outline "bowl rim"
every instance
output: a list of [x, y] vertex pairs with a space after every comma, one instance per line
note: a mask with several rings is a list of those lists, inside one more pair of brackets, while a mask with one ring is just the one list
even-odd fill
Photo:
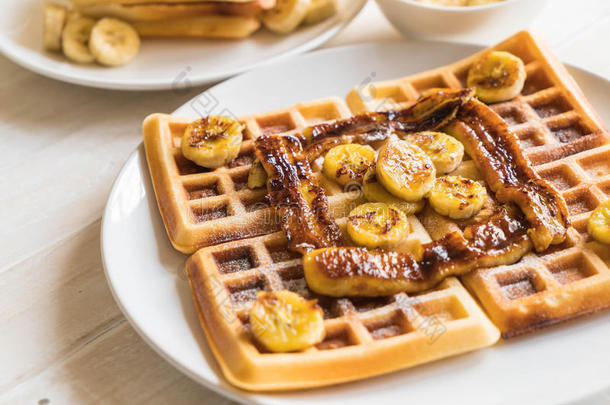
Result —
[[431, 10], [439, 10], [451, 12], [462, 13], [504, 7], [510, 4], [528, 1], [538, 1], [536, 0], [505, 0], [498, 2], [489, 4], [472, 6], [453, 6], [439, 5], [424, 3], [419, 2], [415, 0], [393, 0], [402, 3], [406, 3], [413, 6]]

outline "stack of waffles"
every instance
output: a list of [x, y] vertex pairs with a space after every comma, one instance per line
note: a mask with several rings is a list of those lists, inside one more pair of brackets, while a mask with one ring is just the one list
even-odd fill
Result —
[[[404, 293], [382, 298], [332, 298], [319, 296], [309, 290], [303, 276], [301, 257], [287, 250], [287, 242], [273, 211], [265, 201], [266, 189], [249, 190], [245, 184], [253, 157], [253, 139], [263, 134], [294, 133], [309, 125], [350, 117], [353, 113], [408, 106], [426, 89], [442, 87], [463, 88], [468, 69], [480, 53], [451, 65], [401, 79], [370, 84], [349, 93], [346, 103], [337, 98], [318, 100], [275, 111], [240, 118], [247, 130], [239, 157], [228, 166], [210, 172], [189, 162], [181, 155], [179, 141], [189, 121], [156, 113], [143, 123], [146, 153], [159, 206], [171, 241], [178, 250], [194, 254], [186, 264], [194, 299], [207, 339], [227, 379], [238, 387], [253, 390], [280, 390], [320, 386], [368, 377], [492, 345], [502, 336], [506, 338], [610, 306], [610, 254], [586, 233], [586, 224], [591, 211], [610, 196], [610, 137], [574, 81], [547, 48], [524, 31], [492, 48], [513, 53], [526, 63], [527, 79], [522, 94], [509, 102], [491, 106], [512, 126], [537, 173], [560, 190], [569, 206], [572, 225], [565, 242], [541, 253], [531, 253], [514, 265], [476, 270], [460, 279], [448, 278], [432, 290], [413, 295]], [[250, 329], [247, 312], [258, 291], [288, 289], [308, 298], [317, 298], [325, 313], [326, 340], [303, 352], [271, 354], [255, 343]], [[359, 189], [344, 189], [324, 177], [315, 163], [313, 168], [328, 197], [331, 214], [344, 230], [346, 214], [364, 200]], [[436, 220], [429, 209], [409, 219], [413, 238], [424, 243], [460, 228], [460, 224]], [[472, 162], [465, 159], [457, 173], [478, 178]]]
[[260, 19], [262, 12], [275, 7], [275, 0], [225, 0], [221, 1], [203, 0], [163, 0], [154, 2], [143, 0], [72, 0], [75, 10], [83, 14], [94, 18], [115, 17], [131, 23], [141, 36], [160, 37], [195, 37], [238, 38], [247, 37], [260, 27]]

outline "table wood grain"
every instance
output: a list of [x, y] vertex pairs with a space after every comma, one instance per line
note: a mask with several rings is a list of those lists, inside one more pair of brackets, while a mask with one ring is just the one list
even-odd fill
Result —
[[[121, 92], [91, 89], [59, 82], [36, 75], [0, 56], [0, 274], [0, 404], [165, 403], [196, 404], [227, 404], [232, 403], [185, 377], [150, 349], [127, 322], [112, 298], [103, 273], [100, 254], [100, 219], [112, 182], [129, 154], [140, 142], [141, 120], [151, 112], [170, 112], [206, 88], [201, 87], [185, 91], [139, 92]], [[607, 44], [610, 33], [610, 3], [606, 0], [551, 0], [546, 10], [532, 25], [533, 29], [543, 35], [563, 60], [610, 79], [610, 55]], [[331, 47], [368, 41], [398, 39], [399, 35], [382, 16], [375, 3], [369, 2], [362, 12], [342, 33], [324, 46]]]

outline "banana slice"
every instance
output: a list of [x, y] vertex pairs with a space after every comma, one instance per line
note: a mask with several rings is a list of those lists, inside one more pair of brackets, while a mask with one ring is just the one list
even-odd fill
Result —
[[61, 6], [49, 3], [44, 3], [44, 34], [43, 41], [45, 49], [52, 51], [61, 51], [61, 44], [62, 34], [67, 18], [67, 9]]
[[89, 48], [90, 35], [92, 30], [96, 23], [96, 21], [92, 19], [84, 17], [78, 17], [68, 21], [62, 33], [62, 48], [63, 52], [67, 58], [78, 63], [91, 63], [95, 61], [95, 58]]
[[601, 243], [610, 244], [610, 200], [607, 200], [595, 209], [591, 215], [588, 222], [588, 233], [596, 240]]
[[421, 148], [406, 141], [390, 138], [382, 148], [379, 153], [376, 168], [377, 179], [390, 193], [409, 202], [413, 202], [421, 200], [430, 190], [434, 184], [436, 172], [434, 165], [429, 157], [423, 152]]
[[338, 9], [337, 4], [337, 0], [311, 0], [311, 2], [304, 20], [304, 24], [315, 24], [327, 19], [336, 14]]
[[138, 34], [132, 26], [120, 20], [112, 18], [103, 18], [96, 24], [92, 30], [89, 45], [91, 52], [99, 63], [109, 66], [119, 66], [127, 63], [133, 59], [138, 52], [140, 47], [140, 39]]
[[407, 202], [389, 193], [377, 180], [376, 169], [376, 165], [373, 165], [368, 169], [363, 178], [362, 183], [362, 190], [366, 199], [371, 202], [379, 202], [392, 205], [402, 210], [407, 215], [411, 215], [421, 211], [425, 205], [425, 200], [421, 200], [416, 202]]
[[324, 159], [323, 168], [323, 172], [328, 178], [333, 180], [342, 185], [345, 185], [356, 182], [361, 182], [363, 176], [368, 169], [375, 161], [375, 153], [374, 149], [367, 145], [351, 144], [347, 144], [334, 147], [328, 151]]
[[410, 228], [407, 218], [403, 211], [396, 207], [383, 203], [365, 203], [352, 210], [348, 216], [347, 227], [348, 234], [355, 243], [362, 246], [373, 249], [378, 248], [389, 249], [399, 244], [408, 236]]
[[266, 172], [261, 164], [259, 159], [255, 159], [255, 160], [250, 168], [248, 176], [248, 180], [247, 185], [249, 189], [254, 189], [264, 187], [267, 181], [268, 177]]
[[423, 132], [407, 134], [403, 139], [421, 148], [431, 159], [438, 174], [445, 174], [454, 171], [461, 164], [464, 154], [464, 148], [463, 144], [454, 138], [446, 134], [439, 132], [427, 131]]
[[322, 341], [325, 336], [325, 332], [322, 309], [318, 306], [315, 300], [309, 301], [295, 293], [286, 290], [275, 292], [260, 292], [249, 311], [249, 317], [253, 335], [265, 348], [273, 352], [287, 352], [303, 350]]
[[440, 214], [455, 219], [463, 219], [472, 217], [480, 211], [483, 206], [487, 196], [486, 189], [479, 183], [473, 180], [467, 178], [456, 176], [446, 176], [437, 178], [431, 191], [428, 197], [429, 202], [433, 209]]
[[467, 82], [468, 87], [474, 87], [476, 91], [476, 96], [482, 101], [486, 103], [495, 103], [509, 100], [519, 95], [523, 88], [526, 78], [526, 74], [524, 64], [522, 60], [511, 53], [498, 51], [485, 54], [482, 58], [475, 62], [468, 73]]
[[288, 33], [294, 31], [303, 21], [307, 15], [312, 0], [277, 0], [276, 6], [272, 9], [265, 12], [263, 16], [263, 24], [271, 31], [279, 33]]
[[239, 153], [243, 137], [242, 133], [244, 126], [238, 122], [223, 116], [208, 116], [200, 119], [190, 124], [185, 131], [181, 141], [181, 148], [183, 156], [200, 166], [213, 169], [223, 166], [235, 159]]

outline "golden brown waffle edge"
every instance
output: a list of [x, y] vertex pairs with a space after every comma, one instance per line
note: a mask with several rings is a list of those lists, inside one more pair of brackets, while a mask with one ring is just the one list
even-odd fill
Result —
[[[528, 77], [523, 94], [514, 100], [492, 106], [515, 130], [537, 172], [561, 191], [569, 206], [573, 227], [566, 242], [538, 255], [532, 253], [515, 265], [479, 270], [462, 278], [468, 290], [455, 278], [446, 279], [437, 289], [412, 297], [405, 294], [379, 299], [331, 299], [310, 293], [302, 276], [301, 259], [286, 250], [286, 240], [266, 205], [251, 217], [243, 198], [248, 191], [257, 195], [265, 192], [236, 187], [240, 178], [242, 186], [250, 163], [216, 172], [196, 172], [176, 154], [175, 138], [189, 121], [167, 116], [153, 116], [144, 130], [146, 151], [160, 209], [172, 243], [180, 251], [191, 252], [202, 246], [188, 261], [187, 269], [200, 319], [211, 347], [227, 379], [240, 388], [259, 391], [280, 390], [321, 386], [369, 377], [494, 344], [499, 333], [467, 291], [471, 291], [506, 338], [610, 306], [610, 255], [586, 234], [586, 222], [591, 211], [610, 195], [610, 148], [607, 131], [575, 82], [546, 46], [524, 31], [492, 48], [510, 51], [525, 60]], [[288, 289], [318, 300], [325, 311], [326, 341], [302, 353], [271, 354], [256, 345], [249, 331], [246, 308], [259, 290]], [[462, 87], [473, 56], [454, 64], [398, 80], [390, 80], [352, 91], [346, 99], [353, 112], [410, 104], [428, 87]], [[240, 157], [252, 151], [250, 141], [270, 127], [268, 133], [289, 132], [317, 122], [345, 117], [352, 114], [339, 99], [316, 101], [270, 113], [242, 118], [248, 133]], [[363, 201], [357, 190], [345, 190], [320, 175], [321, 184], [328, 190], [331, 210], [338, 219], [346, 215], [351, 205]], [[427, 216], [409, 218], [415, 230], [413, 237], [424, 241], [460, 227], [450, 221], [426, 230]], [[259, 232], [226, 233], [227, 215], [247, 218], [246, 225], [264, 225]], [[214, 204], [228, 200], [223, 216], [212, 215]], [[458, 170], [465, 175], [477, 176], [467, 160]], [[200, 213], [206, 220], [193, 226], [193, 215]], [[341, 113], [318, 113], [335, 109]], [[306, 113], [305, 105], [315, 113]]]
[[[306, 288], [299, 259], [279, 256], [272, 251], [286, 242], [281, 232], [200, 250], [188, 260], [187, 269], [202, 324], [208, 340], [226, 378], [233, 384], [244, 389], [258, 391], [273, 391], [316, 387], [356, 380], [381, 374], [492, 345], [499, 337], [499, 332], [456, 278], [448, 278], [435, 289], [413, 297], [404, 294], [378, 299], [334, 299], [316, 296]], [[252, 340], [246, 311], [258, 291], [289, 289], [309, 298], [317, 298], [325, 313], [326, 340], [302, 353], [269, 353]], [[273, 260], [288, 259], [282, 262]]]
[[340, 98], [331, 97], [313, 101], [300, 103], [290, 107], [238, 118], [245, 126], [245, 134], [239, 155], [229, 166], [211, 170], [200, 167], [184, 158], [180, 150], [180, 138], [191, 119], [179, 118], [164, 114], [154, 114], [146, 118], [143, 124], [143, 137], [149, 169], [159, 208], [171, 243], [178, 250], [185, 253], [193, 253], [199, 248], [238, 239], [265, 234], [279, 229], [277, 222], [273, 220], [273, 214], [265, 199], [266, 191], [262, 189], [249, 190], [246, 185], [249, 168], [253, 160], [253, 140], [260, 135], [284, 132], [290, 133], [311, 125], [330, 120], [349, 117], [351, 112]]
[[[523, 31], [493, 47], [450, 65], [399, 79], [377, 82], [352, 90], [347, 97], [348, 106], [355, 112], [379, 110], [411, 104], [426, 89], [436, 87], [464, 88], [468, 70], [473, 61], [490, 50], [508, 51], [520, 57], [525, 63], [528, 76], [522, 94], [511, 101], [492, 105], [493, 109], [506, 120], [518, 136], [528, 158], [539, 175], [555, 186], [563, 195], [568, 205], [573, 226], [566, 242], [537, 255], [531, 254], [515, 265], [475, 271], [461, 278], [469, 289], [473, 292], [505, 337], [514, 336], [578, 316], [610, 307], [610, 274], [606, 262], [588, 248], [591, 238], [586, 232], [586, 224], [591, 211], [610, 196], [610, 162], [610, 137], [601, 120], [563, 64], [555, 57], [546, 44], [528, 32]], [[436, 239], [443, 234], [436, 231]]]

